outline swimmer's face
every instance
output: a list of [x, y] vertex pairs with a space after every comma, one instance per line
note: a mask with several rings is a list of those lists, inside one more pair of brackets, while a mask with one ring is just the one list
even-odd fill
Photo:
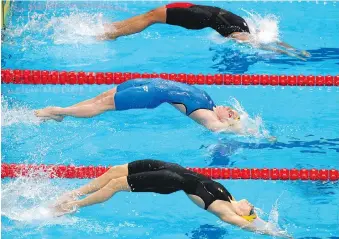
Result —
[[240, 119], [240, 116], [238, 112], [230, 107], [224, 106], [217, 106], [215, 109], [215, 111], [217, 115], [221, 122], [237, 121], [241, 120]]
[[241, 199], [243, 200], [238, 201], [236, 207], [237, 207], [236, 210], [237, 214], [241, 216], [248, 216], [254, 214], [254, 206], [247, 201], [246, 199]]

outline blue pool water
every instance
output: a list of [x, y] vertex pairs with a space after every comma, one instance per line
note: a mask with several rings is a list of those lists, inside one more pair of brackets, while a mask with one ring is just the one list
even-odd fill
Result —
[[[229, 104], [232, 97], [236, 98], [252, 117], [259, 115], [263, 120], [266, 129], [279, 140], [276, 144], [267, 143], [264, 139], [215, 134], [207, 131], [168, 105], [164, 105], [152, 111], [139, 110], [106, 113], [93, 119], [80, 119], [68, 118], [62, 123], [51, 122], [41, 123], [33, 116], [33, 110], [50, 105], [66, 106], [96, 95], [114, 86], [54, 86], [2, 85], [2, 161], [9, 163], [35, 163], [89, 165], [112, 165], [126, 163], [136, 159], [153, 158], [179, 163], [184, 166], [215, 167], [339, 168], [339, 88], [321, 88], [199, 86], [210, 94], [217, 104]], [[280, 32], [282, 39], [299, 48], [309, 50], [313, 56], [306, 62], [238, 46], [228, 42], [219, 45], [210, 30], [194, 32], [168, 26], [153, 26], [141, 34], [119, 39], [113, 42], [96, 42], [92, 36], [94, 31], [85, 31], [81, 26], [98, 27], [98, 14], [109, 20], [119, 20], [149, 10], [159, 3], [115, 2], [107, 7], [107, 2], [81, 2], [73, 3], [41, 2], [16, 2], [11, 24], [7, 30], [6, 38], [2, 45], [2, 67], [7, 68], [62, 70], [109, 71], [221, 73], [227, 72], [234, 73], [338, 74], [339, 52], [339, 19], [337, 3], [327, 3], [219, 2], [212, 3], [243, 15], [241, 9], [254, 10], [261, 15], [274, 14], [280, 19]], [[84, 184], [88, 180], [44, 179], [2, 180], [2, 238], [162, 238], [266, 238], [227, 225], [192, 204], [182, 192], [169, 195], [121, 193], [105, 203], [83, 209], [77, 214], [55, 219], [43, 220], [30, 209], [56, 197], [66, 190]], [[277, 219], [273, 214], [278, 213], [280, 226], [286, 229], [296, 238], [339, 238], [338, 183], [326, 182], [302, 182], [246, 181], [229, 180], [220, 182], [238, 199], [246, 198], [266, 213]], [[74, 33], [71, 23], [81, 27], [81, 31]]]

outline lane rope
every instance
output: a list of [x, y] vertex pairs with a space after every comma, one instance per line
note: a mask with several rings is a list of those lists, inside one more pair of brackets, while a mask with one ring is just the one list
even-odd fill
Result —
[[[339, 181], [339, 170], [335, 169], [294, 169], [280, 168], [282, 169], [274, 168], [226, 168], [199, 168], [195, 167], [193, 168], [186, 168], [192, 171], [199, 173], [209, 178], [215, 179], [262, 180], [287, 180], [332, 181]], [[80, 179], [97, 177], [109, 170], [111, 166], [85, 166], [63, 165], [47, 165], [43, 164], [39, 165], [33, 164], [12, 164], [2, 163], [1, 178], [31, 177], [42, 176], [53, 178], [76, 178]]]
[[3, 69], [1, 72], [1, 82], [5, 84], [48, 84], [61, 85], [68, 84], [72, 85], [95, 84], [119, 84], [128, 80], [141, 78], [145, 79], [158, 78], [190, 84], [207, 85], [247, 85], [280, 86], [339, 86], [339, 75], [316, 75], [318, 76], [310, 75], [307, 76], [303, 75], [268, 75], [264, 74], [260, 75], [234, 74], [203, 74], [169, 73], [143, 73], [121, 72], [76, 72], [36, 70]]

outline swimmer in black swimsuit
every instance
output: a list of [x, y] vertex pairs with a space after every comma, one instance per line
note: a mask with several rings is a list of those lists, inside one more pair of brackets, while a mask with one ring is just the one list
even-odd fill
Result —
[[240, 43], [247, 43], [255, 47], [280, 53], [295, 57], [304, 60], [311, 55], [305, 51], [300, 51], [282, 41], [276, 42], [276, 46], [256, 43], [251, 35], [249, 28], [245, 20], [241, 17], [221, 8], [194, 4], [186, 2], [176, 2], [163, 6], [141, 15], [136, 16], [126, 20], [105, 25], [105, 33], [97, 38], [102, 40], [109, 39], [115, 39], [121, 36], [129, 35], [143, 31], [147, 27], [156, 23], [163, 23], [183, 27], [187, 29], [197, 30], [209, 27], [213, 29], [223, 36], [235, 40]]
[[[180, 165], [156, 160], [139, 160], [131, 163], [110, 168], [106, 173], [84, 186], [80, 188], [67, 193], [60, 198], [52, 209], [56, 216], [60, 216], [68, 213], [72, 213], [79, 208], [103, 202], [109, 199], [115, 194], [122, 191], [141, 192], [150, 192], [162, 194], [168, 194], [183, 190], [187, 195], [195, 204], [218, 217], [223, 221], [240, 227], [244, 229], [261, 233], [288, 238], [290, 238], [286, 233], [279, 230], [271, 224], [264, 221], [257, 216], [252, 205], [246, 200], [236, 201], [234, 198], [223, 185], [204, 176], [188, 170]], [[77, 198], [88, 194], [90, 195], [82, 199]]]

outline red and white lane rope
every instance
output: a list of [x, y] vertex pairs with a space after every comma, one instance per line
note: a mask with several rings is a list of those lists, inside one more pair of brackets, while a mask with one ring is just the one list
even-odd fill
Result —
[[[336, 169], [288, 169], [284, 168], [280, 169], [274, 168], [269, 169], [267, 168], [241, 168], [243, 169], [235, 168], [186, 168], [192, 171], [202, 174], [209, 178], [216, 179], [222, 179], [271, 180], [300, 180], [323, 181], [339, 181], [339, 171]], [[109, 170], [110, 166], [90, 166], [58, 165], [37, 165], [15, 164], [10, 164], [2, 163], [1, 178], [13, 178], [23, 176], [37, 176], [42, 174], [52, 178], [94, 178], [99, 176]]]
[[306, 76], [302, 75], [263, 75], [231, 74], [197, 74], [175, 73], [142, 73], [120, 72], [76, 72], [56, 71], [34, 70], [17, 70], [5, 69], [1, 71], [1, 82], [7, 84], [69, 84], [73, 85], [92, 84], [119, 84], [127, 80], [141, 78], [147, 79], [154, 78], [160, 78], [166, 80], [170, 80], [189, 84], [210, 85], [249, 85], [294, 86], [339, 86], [339, 75], [319, 75], [315, 76], [311, 75]]

